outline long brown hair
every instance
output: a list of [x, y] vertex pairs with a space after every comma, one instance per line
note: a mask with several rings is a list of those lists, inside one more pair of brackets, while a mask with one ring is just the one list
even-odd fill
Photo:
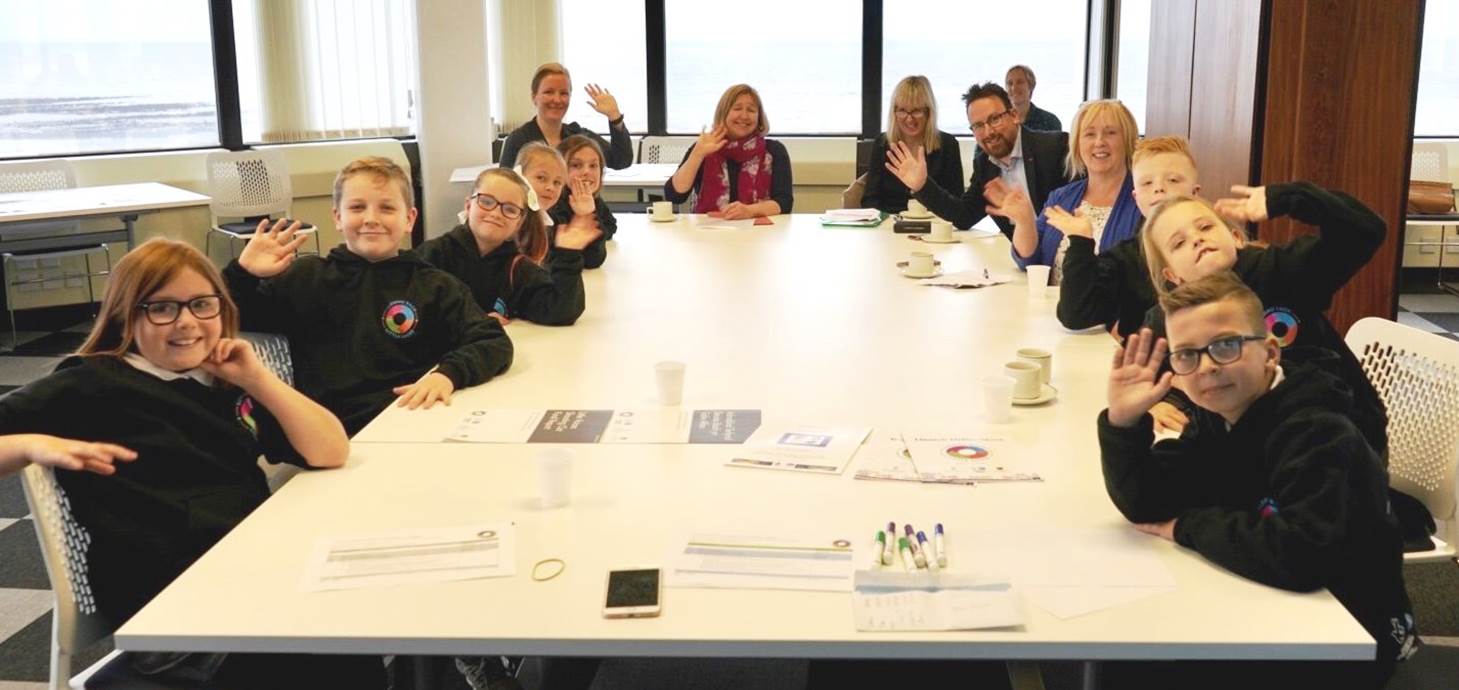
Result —
[[[542, 217], [543, 211], [532, 210], [524, 203], [524, 211], [521, 218], [521, 224], [513, 240], [519, 243], [519, 252], [532, 258], [523, 244], [521, 238], [540, 238], [540, 249], [545, 256], [546, 250], [546, 230]], [[480, 192], [483, 184], [489, 178], [499, 178], [511, 182], [519, 188], [524, 200], [530, 199], [532, 193], [529, 183], [513, 169], [505, 168], [487, 168], [480, 173], [474, 182], [473, 193]], [[541, 263], [541, 259], [533, 258], [534, 262]]]
[[186, 269], [192, 269], [207, 280], [220, 297], [221, 309], [222, 337], [231, 338], [237, 335], [239, 328], [238, 311], [217, 268], [199, 251], [187, 243], [161, 238], [155, 238], [145, 242], [124, 256], [111, 271], [101, 304], [99, 316], [76, 354], [86, 356], [123, 356], [133, 349], [136, 336], [138, 320], [143, 318], [139, 305]]
[[[592, 138], [582, 134], [575, 134], [564, 139], [558, 144], [557, 149], [562, 155], [565, 161], [570, 161], [573, 155], [581, 149], [590, 149], [596, 154], [598, 162], [599, 184], [599, 189], [593, 193], [598, 197], [602, 190], [605, 167], [604, 155], [600, 146]], [[564, 189], [564, 193], [570, 195], [570, 186]]]

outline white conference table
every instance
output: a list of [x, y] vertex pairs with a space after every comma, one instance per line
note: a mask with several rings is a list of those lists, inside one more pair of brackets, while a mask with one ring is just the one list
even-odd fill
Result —
[[[636, 163], [628, 168], [617, 170], [609, 168], [605, 169], [602, 183], [604, 188], [635, 189], [649, 190], [662, 187], [678, 168], [678, 164]], [[482, 165], [453, 169], [450, 179], [451, 183], [472, 183], [483, 170], [497, 166], [493, 165]]]
[[[946, 524], [953, 572], [997, 570], [980, 559], [979, 543], [997, 535], [1021, 535], [1035, 554], [1049, 530], [1098, 530], [1132, 535], [1103, 488], [1095, 431], [1113, 342], [1103, 333], [1069, 333], [1056, 324], [1053, 299], [1029, 300], [1021, 273], [1012, 284], [974, 290], [927, 287], [899, 275], [892, 263], [912, 250], [930, 247], [949, 270], [983, 267], [1013, 273], [1002, 235], [947, 245], [920, 244], [884, 229], [822, 229], [814, 216], [777, 216], [774, 227], [710, 230], [701, 216], [655, 225], [639, 215], [623, 215], [605, 267], [586, 273], [588, 311], [573, 328], [510, 324], [517, 355], [510, 371], [486, 385], [456, 393], [451, 406], [425, 411], [389, 410], [356, 437], [347, 468], [298, 475], [116, 633], [116, 645], [127, 650], [827, 658], [1140, 659], [1364, 659], [1372, 656], [1375, 643], [1328, 592], [1288, 593], [1243, 580], [1168, 542], [1148, 539], [1177, 582], [1176, 590], [1065, 620], [1030, 605], [1024, 628], [954, 632], [868, 633], [855, 630], [848, 593], [665, 588], [661, 618], [608, 621], [601, 616], [605, 572], [624, 565], [661, 564], [686, 529], [794, 525], [843, 530], [847, 539], [867, 541], [885, 521]], [[728, 448], [708, 445], [576, 445], [571, 505], [546, 511], [535, 507], [537, 446], [438, 443], [463, 414], [476, 407], [620, 408], [653, 406], [653, 363], [664, 358], [686, 361], [685, 407], [763, 408], [767, 418], [810, 424], [868, 425], [877, 430], [987, 430], [1011, 439], [1040, 464], [1044, 482], [969, 487], [854, 480], [856, 461], [839, 477], [724, 467]], [[510, 520], [518, 530], [515, 577], [318, 593], [302, 590], [303, 568], [317, 538], [392, 529]], [[1027, 345], [1052, 350], [1057, 402], [1017, 410], [1008, 425], [983, 425], [978, 382]], [[564, 574], [544, 583], [530, 579], [533, 563], [555, 557], [567, 561]]]
[[[135, 247], [134, 224], [138, 214], [165, 209], [205, 205], [211, 200], [208, 196], [160, 183], [148, 182], [124, 184], [91, 186], [41, 191], [0, 193], [0, 251], [40, 250], [72, 245], [79, 241], [103, 243], [124, 241]], [[21, 224], [42, 221], [77, 220], [114, 215], [122, 220], [124, 228], [97, 232], [58, 233], [53, 230], [37, 231], [26, 229], [18, 231], [8, 230]]]

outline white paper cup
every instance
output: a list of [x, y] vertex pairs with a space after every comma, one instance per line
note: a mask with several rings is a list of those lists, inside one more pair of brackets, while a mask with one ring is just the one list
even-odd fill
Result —
[[647, 211], [655, 220], [668, 220], [674, 217], [672, 202], [666, 201], [658, 201], [647, 207]]
[[1040, 375], [1040, 369], [1037, 365], [1024, 361], [1013, 361], [1005, 364], [1003, 372], [1006, 377], [1011, 378], [1014, 382], [1012, 397], [1019, 400], [1029, 400], [1037, 398], [1041, 392]]
[[549, 448], [537, 452], [536, 459], [539, 487], [539, 506], [544, 509], [565, 506], [570, 502], [571, 490], [571, 476], [573, 451], [563, 448]]
[[1037, 299], [1043, 299], [1046, 295], [1050, 277], [1051, 267], [1044, 265], [1028, 265], [1026, 269], [1028, 281], [1028, 293], [1030, 298]]
[[953, 235], [953, 228], [952, 224], [946, 221], [937, 220], [931, 223], [930, 238], [944, 241], [952, 239]]
[[929, 252], [915, 251], [909, 255], [907, 270], [910, 273], [919, 275], [932, 273], [935, 267], [933, 255]]
[[1016, 354], [1018, 360], [1028, 362], [1034, 364], [1040, 368], [1040, 380], [1041, 384], [1050, 384], [1051, 374], [1052, 355], [1049, 351], [1035, 348], [1023, 348], [1018, 350]]
[[984, 412], [985, 420], [991, 423], [1006, 423], [1012, 419], [1012, 403], [1015, 381], [1011, 378], [1001, 375], [986, 376], [982, 381]]
[[907, 214], [915, 216], [925, 216], [928, 212], [926, 207], [920, 202], [915, 199], [909, 199], [907, 206]]
[[660, 361], [655, 366], [655, 370], [659, 404], [666, 406], [677, 406], [681, 404], [685, 371], [685, 363], [675, 361]]

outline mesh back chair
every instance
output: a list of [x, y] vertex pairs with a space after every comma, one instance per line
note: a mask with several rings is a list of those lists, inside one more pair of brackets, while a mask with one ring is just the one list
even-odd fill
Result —
[[[64, 284], [70, 278], [84, 278], [90, 303], [95, 304], [96, 298], [92, 278], [109, 275], [112, 258], [107, 244], [78, 240], [67, 244], [63, 236], [80, 232], [79, 220], [39, 221], [4, 225], [6, 239], [34, 235], [58, 235], [55, 247], [41, 250], [7, 252], [0, 256], [0, 267], [5, 277], [4, 293], [11, 327], [11, 351], [18, 346], [18, 331], [15, 316], [14, 288], [24, 285], [41, 285], [58, 279]], [[74, 167], [69, 161], [56, 159], [10, 164], [0, 169], [0, 193], [33, 192], [73, 188], [77, 186], [77, 175]], [[59, 275], [41, 275], [17, 281], [16, 274], [23, 263], [35, 262], [38, 267], [42, 261], [53, 260], [60, 261], [78, 256], [84, 260], [83, 272], [62, 270]], [[93, 271], [91, 257], [99, 251], [106, 255], [106, 270]]]
[[[252, 150], [235, 152], [213, 152], [208, 155], [205, 163], [209, 188], [212, 224], [205, 243], [205, 251], [211, 258], [211, 243], [214, 234], [222, 235], [228, 242], [230, 259], [233, 255], [233, 241], [249, 239], [262, 219], [275, 220], [288, 217], [293, 200], [290, 174], [282, 154], [275, 150]], [[313, 225], [306, 224], [301, 229], [314, 234], [315, 253], [320, 253], [320, 241]], [[230, 218], [235, 220], [231, 222], [222, 222]]]
[[1418, 142], [1414, 144], [1411, 159], [1411, 170], [1410, 179], [1417, 180], [1444, 181], [1450, 181], [1450, 176], [1448, 162], [1448, 148], [1446, 144], [1440, 143]]
[[1346, 334], [1346, 344], [1353, 350], [1388, 411], [1389, 468], [1390, 486], [1420, 500], [1439, 524], [1433, 550], [1405, 554], [1406, 562], [1445, 561], [1455, 558], [1456, 516], [1456, 473], [1459, 469], [1459, 342], [1384, 319], [1369, 317], [1356, 322]]
[[[679, 164], [685, 155], [693, 146], [696, 138], [653, 136], [645, 136], [639, 143], [639, 162], [647, 164]], [[648, 193], [644, 200], [652, 202], [664, 200], [662, 194]], [[691, 193], [690, 198], [678, 206], [681, 208], [693, 208], [695, 200], [695, 195]]]

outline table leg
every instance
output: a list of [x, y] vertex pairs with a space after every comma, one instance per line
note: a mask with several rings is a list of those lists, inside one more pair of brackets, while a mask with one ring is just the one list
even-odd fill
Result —
[[415, 690], [436, 690], [441, 687], [441, 675], [440, 670], [442, 657], [417, 655], [409, 657], [412, 669], [413, 682]]
[[120, 217], [124, 223], [128, 245], [126, 251], [128, 252], [136, 246], [134, 233], [135, 223], [138, 218], [138, 214], [124, 214]]
[[1100, 663], [1096, 661], [1085, 661], [1083, 665], [1082, 681], [1081, 686], [1082, 690], [1099, 690], [1101, 685], [1100, 672], [1101, 670]]
[[1037, 662], [1029, 661], [1008, 661], [1006, 664], [1011, 690], [1044, 690], [1044, 684], [1042, 678], [1041, 671]]

